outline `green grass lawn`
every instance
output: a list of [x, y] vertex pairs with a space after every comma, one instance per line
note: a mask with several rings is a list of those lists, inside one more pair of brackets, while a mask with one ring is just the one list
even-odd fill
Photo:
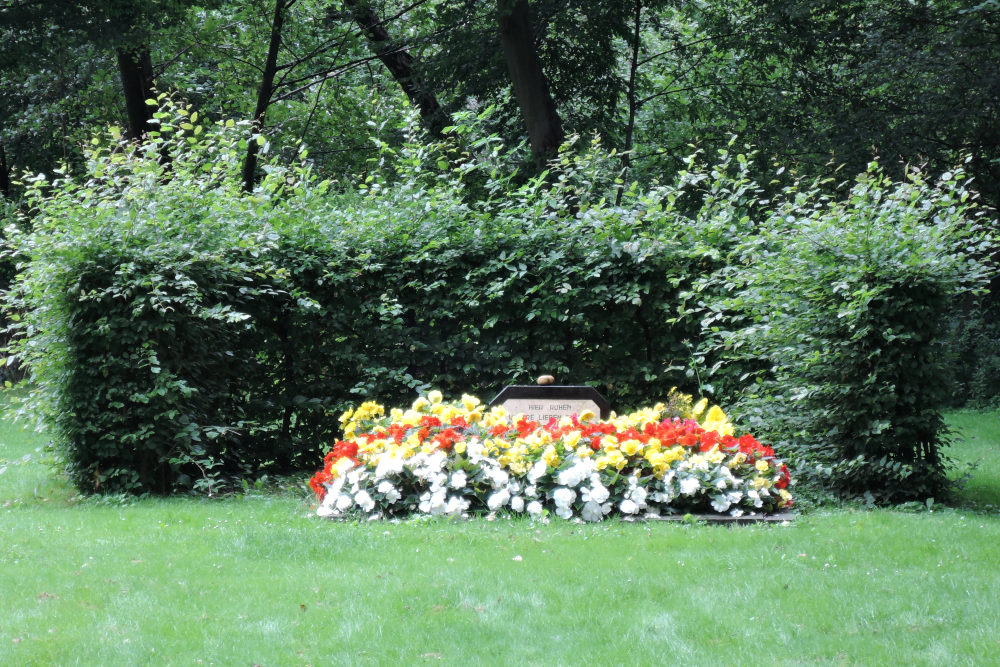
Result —
[[1000, 413], [957, 413], [950, 420], [965, 436], [950, 452], [958, 460], [983, 459], [954, 507], [921, 512], [842, 510], [810, 512], [788, 525], [728, 527], [648, 523], [579, 525], [556, 521], [544, 526], [521, 520], [345, 524], [313, 518], [306, 495], [291, 493], [206, 499], [146, 499], [135, 501], [79, 499], [43, 465], [42, 438], [0, 425], [0, 562], [0, 665], [127, 665], [527, 664], [966, 665], [1000, 663], [1000, 569], [996, 562], [1000, 517], [995, 511], [1000, 495]]

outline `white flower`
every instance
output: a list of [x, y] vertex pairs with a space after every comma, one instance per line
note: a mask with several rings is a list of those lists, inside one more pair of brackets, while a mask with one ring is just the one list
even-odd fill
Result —
[[511, 509], [516, 512], [523, 512], [525, 507], [524, 499], [520, 496], [515, 496], [511, 498], [510, 505]]
[[398, 452], [394, 453], [384, 452], [379, 455], [375, 473], [376, 480], [380, 480], [390, 476], [397, 475], [401, 473], [403, 469], [404, 461], [401, 455]]
[[557, 483], [564, 486], [571, 487], [579, 486], [591, 473], [594, 469], [594, 463], [590, 458], [581, 460], [569, 468], [564, 470], [560, 471], [557, 477]]
[[604, 515], [603, 509], [600, 503], [591, 500], [586, 502], [581, 510], [581, 516], [584, 521], [593, 522], [600, 521]]
[[589, 488], [585, 487], [581, 489], [581, 499], [585, 502], [595, 502], [599, 504], [603, 503], [609, 498], [610, 494], [609, 490], [601, 484], [599, 484]]
[[630, 496], [633, 501], [641, 508], [646, 504], [647, 494], [647, 490], [643, 487], [639, 486], [632, 490]]
[[576, 500], [576, 492], [568, 488], [560, 487], [555, 490], [552, 496], [557, 508], [567, 508]]
[[556, 513], [559, 517], [564, 519], [568, 519], [572, 518], [573, 514], [572, 509], [568, 507], [557, 506]]
[[352, 498], [346, 494], [342, 494], [337, 497], [335, 505], [336, 509], [337, 510], [342, 512], [350, 508], [353, 503]]
[[654, 502], [658, 503], [667, 504], [671, 502], [675, 496], [671, 493], [669, 489], [665, 491], [656, 492], [650, 495], [650, 499]]
[[533, 485], [530, 485], [525, 488], [524, 493], [528, 497], [533, 498], [537, 498], [538, 494], [537, 487]]
[[477, 438], [469, 440], [466, 445], [466, 452], [468, 456], [473, 463], [478, 463], [482, 457], [483, 449], [483, 443]]
[[449, 482], [449, 477], [447, 473], [441, 472], [434, 476], [431, 482], [432, 490], [448, 486]]
[[727, 494], [722, 494], [720, 495], [712, 496], [711, 507], [717, 512], [721, 513], [725, 512], [730, 508], [731, 504]]
[[460, 489], [465, 487], [467, 483], [467, 476], [465, 471], [457, 471], [452, 474], [449, 486], [455, 489]]
[[445, 512], [447, 500], [445, 489], [440, 489], [437, 491], [432, 493], [429, 503], [429, 513], [433, 515], [443, 514]]
[[626, 499], [621, 502], [619, 506], [622, 513], [629, 515], [637, 513], [639, 509], [638, 505], [630, 499]]
[[510, 500], [510, 493], [504, 488], [492, 494], [487, 500], [488, 507], [492, 512], [506, 505]]
[[527, 513], [532, 516], [535, 517], [541, 516], [543, 509], [542, 505], [539, 501], [536, 500], [529, 502], [526, 508]]
[[382, 494], [387, 502], [391, 504], [397, 502], [401, 497], [400, 492], [394, 487], [392, 483], [387, 480], [383, 480], [379, 484], [376, 489], [378, 493]]
[[696, 477], [688, 477], [680, 481], [680, 491], [682, 495], [694, 495], [701, 487], [701, 483]]
[[759, 508], [762, 507], [763, 503], [757, 490], [752, 489], [747, 491], [747, 497], [752, 501], [755, 508]]
[[463, 513], [469, 508], [469, 501], [459, 496], [450, 496], [445, 506], [444, 513], [450, 515], [458, 515]]
[[355, 495], [354, 502], [366, 512], [371, 512], [375, 506], [375, 501], [366, 490], [361, 490]]
[[509, 480], [509, 476], [507, 472], [497, 467], [492, 467], [485, 470], [485, 475], [490, 481], [494, 489], [498, 489], [506, 485]]
[[527, 474], [527, 479], [530, 484], [534, 484], [542, 477], [546, 474], [547, 469], [547, 465], [545, 461], [540, 458], [529, 470]]

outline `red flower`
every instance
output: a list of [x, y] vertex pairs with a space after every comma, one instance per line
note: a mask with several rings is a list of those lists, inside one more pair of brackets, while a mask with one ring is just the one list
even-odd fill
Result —
[[781, 474], [778, 482], [775, 483], [775, 487], [779, 489], [786, 489], [790, 481], [790, 475], [787, 466], [784, 464], [782, 464], [781, 469]]
[[430, 415], [421, 417], [420, 421], [420, 425], [424, 427], [440, 427], [444, 424], [438, 417]]
[[446, 429], [435, 436], [433, 439], [439, 449], [446, 451], [450, 450], [455, 442], [461, 440], [461, 435], [452, 429]]
[[356, 461], [358, 450], [358, 444], [354, 441], [345, 441], [341, 440], [336, 443], [332, 451], [334, 460], [344, 457], [350, 458]]
[[523, 417], [516, 425], [516, 428], [521, 438], [525, 438], [539, 427], [539, 422], [535, 421], [530, 421]]
[[318, 472], [310, 479], [309, 484], [316, 495], [319, 501], [322, 501], [326, 494], [326, 490], [323, 484], [329, 481], [333, 476], [325, 469], [322, 471]]

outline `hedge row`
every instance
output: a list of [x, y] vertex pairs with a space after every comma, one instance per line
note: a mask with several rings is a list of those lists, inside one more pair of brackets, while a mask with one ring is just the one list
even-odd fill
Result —
[[[809, 238], [795, 231], [815, 218], [889, 230], [898, 220], [872, 220], [861, 200], [834, 207], [815, 190], [792, 184], [771, 204], [742, 174], [743, 156], [724, 157], [716, 168], [689, 168], [669, 187], [627, 192], [622, 208], [605, 203], [615, 184], [597, 146], [518, 187], [492, 174], [497, 151], [484, 142], [478, 155], [456, 158], [454, 150], [415, 143], [397, 155], [384, 149], [372, 173], [354, 188], [318, 181], [305, 166], [284, 170], [271, 164], [259, 189], [249, 197], [240, 191], [239, 160], [246, 143], [233, 129], [192, 125], [171, 114], [160, 112], [162, 133], [144, 147], [98, 145], [91, 157], [89, 180], [34, 181], [30, 233], [8, 228], [9, 241], [22, 262], [16, 288], [8, 298], [8, 311], [19, 319], [15, 349], [36, 380], [30, 410], [50, 426], [74, 482], [85, 492], [167, 492], [188, 488], [214, 490], [229, 478], [313, 467], [339, 433], [336, 415], [349, 404], [373, 397], [386, 404], [404, 404], [431, 386], [453, 396], [467, 391], [488, 399], [506, 384], [531, 382], [538, 373], [552, 373], [565, 383], [594, 383], [619, 410], [657, 401], [676, 385], [693, 393], [712, 389], [768, 426], [767, 403], [745, 403], [748, 383], [800, 382], [809, 397], [813, 375], [794, 375], [805, 357], [834, 349], [833, 367], [861, 351], [859, 321], [878, 338], [879, 357], [840, 366], [837, 392], [896, 392], [881, 376], [874, 384], [864, 374], [871, 363], [910, 368], [932, 350], [937, 302], [977, 281], [954, 278], [968, 264], [956, 244], [968, 235], [964, 204], [948, 213], [933, 196], [914, 224], [941, 228], [930, 246], [918, 235], [911, 247], [960, 258], [930, 266], [926, 281], [906, 284], [905, 301], [894, 291], [897, 274], [874, 273], [874, 298], [859, 306], [867, 315], [842, 327], [828, 325], [842, 295], [835, 267], [850, 268], [850, 258], [838, 256], [826, 273], [803, 269]], [[793, 433], [806, 459], [810, 447], [853, 461], [828, 428], [831, 419], [856, 431], [884, 419], [880, 401], [837, 402], [828, 416], [804, 400], [793, 429], [775, 418], [774, 438]], [[940, 420], [929, 386], [939, 372], [928, 357], [928, 372], [897, 376], [908, 383], [880, 431], [927, 429], [926, 446], [935, 454]], [[747, 337], [772, 313], [802, 345], [798, 350], [779, 337]], [[791, 282], [767, 283], [769, 262]], [[814, 287], [825, 294], [819, 308], [810, 306]], [[763, 393], [774, 405], [788, 396], [773, 390]], [[892, 246], [889, 232], [867, 250]]]

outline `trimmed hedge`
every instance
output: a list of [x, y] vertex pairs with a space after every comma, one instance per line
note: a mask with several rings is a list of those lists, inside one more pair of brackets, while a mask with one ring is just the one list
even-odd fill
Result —
[[[595, 144], [562, 156], [552, 171], [517, 187], [496, 176], [499, 153], [488, 139], [473, 143], [474, 155], [414, 141], [396, 152], [384, 145], [371, 173], [352, 188], [318, 180], [305, 162], [289, 169], [267, 164], [265, 179], [251, 196], [241, 192], [240, 159], [247, 144], [238, 127], [212, 126], [169, 104], [157, 114], [161, 129], [143, 146], [96, 141], [87, 181], [34, 179], [28, 187], [32, 232], [7, 228], [21, 271], [6, 304], [17, 336], [13, 350], [32, 372], [35, 390], [26, 411], [48, 425], [74, 483], [84, 492], [168, 492], [189, 488], [213, 492], [235, 478], [313, 467], [340, 432], [335, 414], [364, 398], [402, 405], [430, 386], [454, 396], [468, 391], [488, 400], [506, 384], [531, 382], [541, 372], [567, 383], [594, 382], [619, 411], [656, 401], [676, 385], [690, 392], [716, 391], [716, 399], [742, 407], [756, 430], [794, 439], [804, 475], [815, 463], [849, 463], [856, 454], [828, 429], [829, 418], [864, 425], [890, 421], [864, 448], [865, 456], [891, 455], [901, 435], [926, 430], [919, 443], [935, 453], [940, 433], [934, 370], [917, 372], [913, 359], [931, 360], [937, 303], [977, 282], [978, 274], [956, 279], [960, 267], [975, 268], [956, 243], [967, 236], [965, 203], [941, 208], [942, 197], [921, 189], [909, 208], [914, 224], [940, 228], [905, 247], [954, 259], [921, 265], [926, 280], [886, 271], [871, 272], [873, 296], [845, 328], [835, 324], [840, 291], [832, 273], [810, 269], [809, 235], [792, 233], [820, 218], [834, 246], [837, 216], [861, 220], [869, 199], [833, 205], [814, 190], [791, 186], [772, 204], [746, 176], [746, 158], [724, 154], [715, 168], [698, 168], [693, 160], [672, 186], [626, 192], [625, 207], [612, 207], [615, 160]], [[816, 407], [827, 394], [810, 390], [798, 397], [772, 389], [791, 379], [826, 377], [834, 370], [836, 385], [819, 383], [846, 396], [828, 416]], [[862, 341], [859, 322], [879, 338], [880, 359], [852, 363]], [[870, 256], [893, 247], [892, 216], [882, 216]], [[896, 485], [894, 474], [866, 476], [866, 486]], [[826, 350], [838, 351], [824, 366], [809, 360]], [[822, 266], [850, 264], [838, 250]], [[770, 388], [747, 393], [747, 378]], [[865, 364], [876, 363], [887, 370], [872, 377]], [[934, 465], [934, 484], [943, 480], [943, 468]], [[871, 197], [892, 188], [879, 181]], [[894, 391], [892, 405], [877, 397]]]
[[119, 153], [97, 151], [91, 165], [103, 168], [85, 187], [64, 180], [52, 188], [37, 182], [35, 232], [15, 239], [27, 262], [13, 306], [28, 313], [19, 354], [29, 363], [37, 383], [36, 405], [51, 424], [75, 484], [86, 492], [164, 492], [191, 487], [212, 490], [229, 477], [313, 467], [339, 433], [336, 415], [349, 404], [372, 398], [403, 404], [431, 386], [453, 395], [471, 391], [488, 399], [509, 383], [530, 383], [539, 373], [552, 373], [564, 383], [596, 383], [618, 410], [636, 406], [685, 382], [680, 368], [695, 328], [688, 322], [669, 323], [679, 288], [688, 281], [697, 261], [666, 234], [649, 232], [672, 216], [652, 200], [627, 212], [594, 205], [574, 194], [580, 216], [572, 220], [553, 213], [552, 197], [567, 199], [575, 186], [566, 181], [554, 189], [537, 181], [471, 208], [464, 200], [463, 171], [437, 170], [429, 185], [414, 172], [393, 188], [370, 182], [362, 194], [333, 195], [304, 168], [294, 171], [273, 169], [252, 198], [238, 193], [238, 182], [219, 181], [209, 157], [238, 151], [238, 139], [221, 132], [201, 146], [202, 160], [179, 148], [165, 185], [156, 144]]

